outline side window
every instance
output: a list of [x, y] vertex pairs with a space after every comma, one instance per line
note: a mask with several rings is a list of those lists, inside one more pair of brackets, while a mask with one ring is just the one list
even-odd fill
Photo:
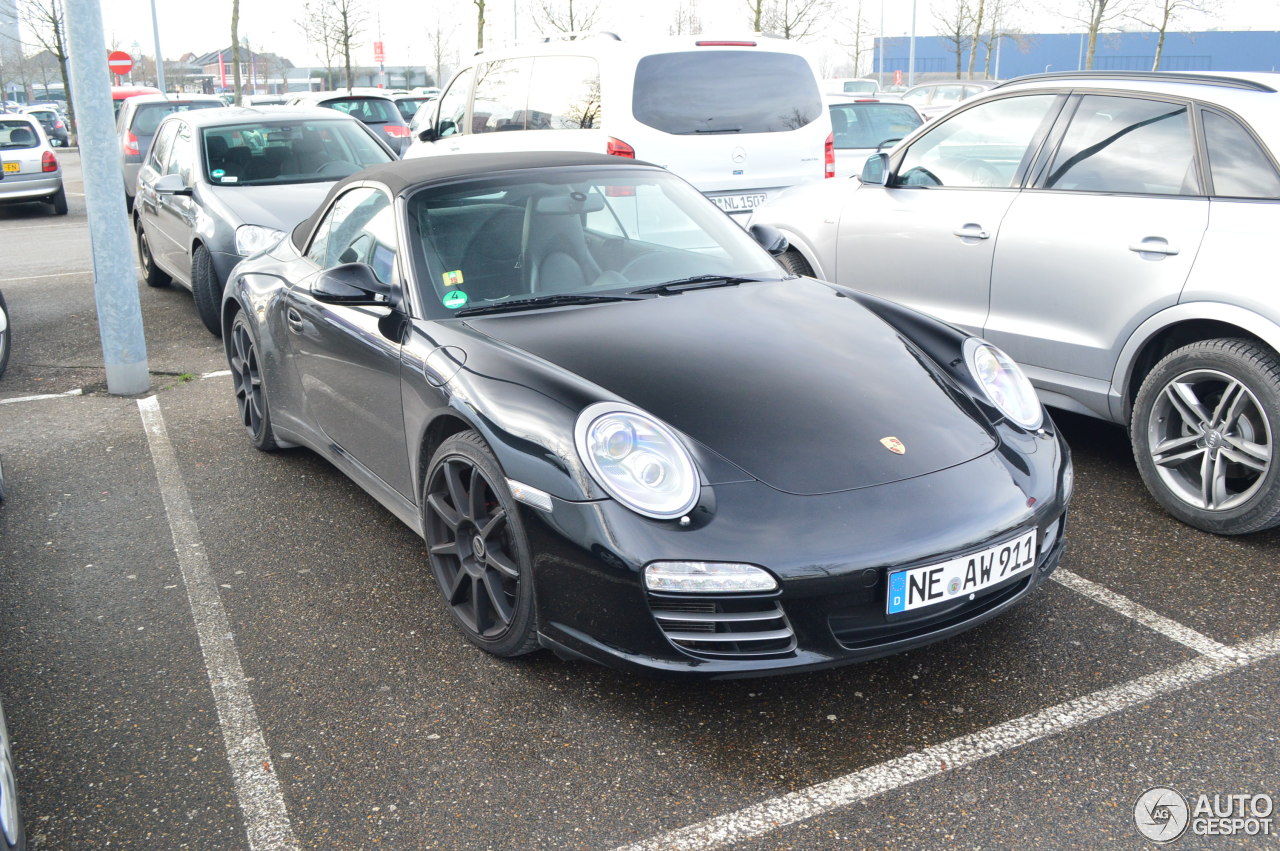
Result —
[[1280, 199], [1280, 178], [1266, 153], [1248, 131], [1233, 119], [1219, 113], [1207, 111], [1202, 112], [1202, 118], [1214, 195], [1231, 197]]
[[192, 173], [195, 155], [192, 144], [190, 129], [184, 124], [179, 124], [165, 171], [165, 174], [178, 174], [182, 176], [185, 185], [192, 186]]
[[937, 123], [910, 147], [898, 167], [895, 186], [941, 186], [971, 188], [1010, 187], [1018, 185], [1022, 171], [1033, 152], [1031, 146], [1056, 99], [1052, 93], [1004, 98], [978, 105]]
[[329, 211], [307, 253], [308, 258], [325, 269], [347, 263], [364, 263], [372, 267], [378, 279], [386, 283], [394, 282], [397, 251], [393, 206], [385, 194], [373, 188], [357, 188], [343, 195]]
[[464, 120], [470, 98], [471, 86], [474, 76], [474, 69], [467, 69], [457, 77], [441, 99], [438, 115], [437, 134], [441, 138], [465, 132]]
[[510, 59], [485, 63], [478, 66], [472, 110], [472, 132], [479, 133], [525, 129], [526, 109], [528, 100], [530, 76], [532, 62], [528, 59]]
[[964, 87], [956, 85], [951, 86], [938, 86], [934, 92], [931, 104], [942, 104], [955, 103], [962, 99], [966, 96]]
[[903, 94], [902, 100], [918, 106], [927, 104], [932, 90], [930, 87], [924, 87]]
[[526, 127], [530, 129], [589, 129], [601, 126], [601, 102], [598, 64], [594, 58], [574, 56], [550, 56], [536, 58], [533, 63]]
[[166, 161], [180, 122], [172, 121], [162, 125], [153, 141], [148, 158], [148, 164], [158, 173], [163, 173]]
[[1127, 97], [1085, 96], [1080, 101], [1045, 181], [1046, 188], [1080, 191], [1174, 195], [1199, 193], [1192, 133], [1187, 106], [1181, 104]]

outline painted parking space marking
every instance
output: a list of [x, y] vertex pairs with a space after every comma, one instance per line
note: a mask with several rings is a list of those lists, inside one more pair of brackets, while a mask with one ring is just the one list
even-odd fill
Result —
[[1052, 577], [1061, 584], [1141, 624], [1154, 631], [1203, 655], [1229, 661], [1235, 657], [1236, 651], [1182, 624], [1158, 614], [1128, 598], [1067, 570], [1059, 568]]
[[82, 270], [67, 272], [13, 277], [4, 279], [6, 284], [22, 281], [37, 280], [63, 277], [89, 275], [93, 273], [91, 269]]
[[952, 771], [1103, 718], [1224, 674], [1280, 655], [1280, 630], [1233, 647], [1234, 659], [1207, 655], [944, 742], [938, 745], [730, 813], [615, 849], [619, 851], [707, 851], [731, 843], [755, 838], [778, 829], [946, 772]]
[[157, 396], [137, 400], [147, 439], [214, 699], [250, 847], [256, 851], [281, 851], [298, 848], [271, 759], [236, 648], [231, 628], [214, 582], [176, 455], [169, 439]]
[[46, 394], [0, 399], [0, 404], [11, 404], [74, 397], [83, 395], [83, 390], [79, 388], [65, 392], [53, 394]]

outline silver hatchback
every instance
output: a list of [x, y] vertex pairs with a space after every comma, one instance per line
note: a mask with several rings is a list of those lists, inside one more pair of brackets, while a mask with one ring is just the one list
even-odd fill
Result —
[[891, 153], [869, 157], [860, 179], [797, 187], [755, 212], [752, 222], [775, 225], [792, 241], [782, 260], [786, 267], [890, 298], [986, 337], [1021, 363], [1047, 404], [1127, 425], [1142, 480], [1167, 511], [1195, 527], [1222, 534], [1242, 534], [1280, 525], [1280, 294], [1267, 251], [1280, 223], [1280, 74], [1082, 73], [1036, 75], [1007, 83], [910, 135]]
[[0, 120], [0, 203], [41, 201], [50, 204], [55, 214], [64, 215], [69, 211], [60, 164], [47, 137], [35, 117], [26, 115], [2, 114]]

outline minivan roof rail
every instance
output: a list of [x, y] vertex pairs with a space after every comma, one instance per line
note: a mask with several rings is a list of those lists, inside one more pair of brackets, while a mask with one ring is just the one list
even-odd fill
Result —
[[999, 88], [1013, 84], [1034, 81], [1069, 80], [1076, 79], [1116, 79], [1149, 82], [1184, 83], [1190, 82], [1272, 93], [1277, 91], [1274, 87], [1262, 82], [1245, 78], [1204, 73], [1187, 73], [1183, 72], [1078, 70], [1024, 75], [1004, 82], [993, 88]]

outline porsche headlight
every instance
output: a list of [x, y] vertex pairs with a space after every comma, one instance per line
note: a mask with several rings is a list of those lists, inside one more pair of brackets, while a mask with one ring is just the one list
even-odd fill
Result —
[[696, 503], [699, 491], [698, 473], [689, 453], [671, 429], [635, 408], [621, 403], [603, 402], [588, 406], [579, 415], [575, 429], [575, 441], [579, 454], [600, 486], [611, 496], [632, 510], [649, 517], [667, 519], [682, 516]]
[[1018, 365], [1002, 351], [991, 344], [977, 338], [970, 338], [965, 343], [965, 354], [967, 363], [971, 372], [992, 404], [1011, 420], [1027, 429], [1036, 429], [1042, 424], [1043, 412], [1040, 401], [1033, 387]]
[[773, 576], [763, 569], [752, 565], [736, 563], [720, 563], [677, 561], [652, 562], [644, 568], [645, 585], [649, 590], [672, 593], [735, 593], [766, 592], [776, 590], [779, 585]]
[[237, 228], [235, 235], [236, 252], [242, 256], [247, 257], [257, 254], [270, 248], [286, 234], [282, 231], [258, 225], [245, 224]]

